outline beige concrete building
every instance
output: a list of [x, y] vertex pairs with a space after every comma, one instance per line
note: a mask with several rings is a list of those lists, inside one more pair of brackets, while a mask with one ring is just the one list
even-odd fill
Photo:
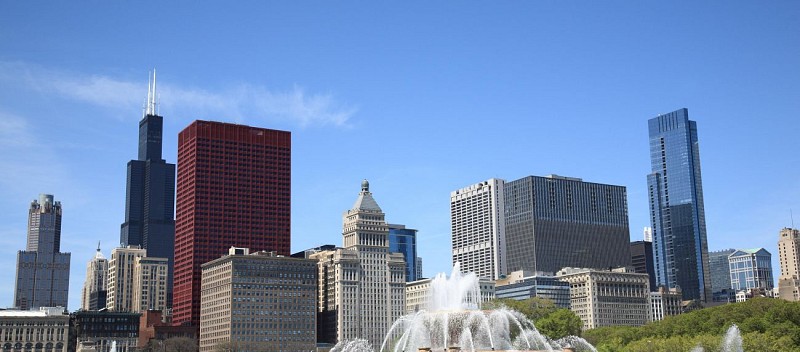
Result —
[[681, 305], [682, 301], [682, 294], [679, 288], [666, 289], [664, 286], [658, 288], [658, 291], [654, 292], [650, 292], [651, 312], [651, 317], [652, 321], [659, 321], [664, 319], [665, 317], [677, 315], [682, 313]]
[[556, 277], [560, 280], [570, 282], [570, 300], [571, 310], [583, 320], [584, 330], [605, 326], [615, 326], [619, 325], [640, 326], [652, 320], [649, 285], [649, 276], [644, 273], [634, 273], [630, 268], [618, 268], [610, 271], [582, 268], [563, 268], [556, 273]]
[[164, 258], [153, 258], [147, 257], [147, 250], [132, 246], [113, 249], [108, 265], [106, 308], [111, 311], [124, 312], [139, 312], [149, 309], [159, 310], [166, 309], [167, 295], [167, 288], [168, 260]]
[[780, 298], [791, 301], [800, 301], [800, 230], [791, 228], [784, 228], [780, 231], [778, 243], [778, 248], [780, 271], [780, 275], [778, 279], [778, 290]]
[[402, 253], [389, 253], [388, 228], [384, 214], [369, 190], [369, 184], [365, 179], [354, 206], [343, 214], [343, 248], [321, 251], [310, 255], [310, 258], [318, 260], [319, 280], [318, 292], [319, 342], [332, 343], [358, 338], [363, 338], [370, 342], [374, 349], [379, 349], [385, 335], [393, 322], [404, 314], [405, 306], [405, 263]]
[[200, 328], [199, 348], [201, 352], [210, 352], [221, 346], [241, 351], [313, 351], [316, 345], [316, 310], [317, 264], [315, 260], [281, 256], [271, 252], [249, 253], [249, 249], [232, 247], [228, 255], [202, 265]]
[[67, 348], [69, 331], [69, 315], [64, 313], [65, 307], [43, 307], [38, 311], [0, 310], [0, 345], [3, 351], [26, 351], [49, 352], [65, 352]]

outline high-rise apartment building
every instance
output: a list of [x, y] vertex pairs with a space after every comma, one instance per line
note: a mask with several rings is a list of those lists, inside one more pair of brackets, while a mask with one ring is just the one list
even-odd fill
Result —
[[771, 262], [771, 254], [763, 248], [758, 248], [754, 249], [743, 249], [737, 250], [729, 255], [730, 276], [731, 288], [737, 290], [748, 290], [752, 289], [773, 290], [774, 284]]
[[631, 260], [631, 264], [634, 269], [634, 272], [639, 273], [646, 273], [649, 277], [649, 284], [651, 292], [656, 291], [658, 286], [655, 281], [655, 277], [652, 246], [652, 242], [648, 241], [635, 241], [630, 243]]
[[249, 248], [254, 251], [274, 251], [280, 255], [290, 255], [291, 132], [199, 120], [191, 124], [178, 135], [177, 197], [173, 323], [199, 326], [201, 265], [226, 254], [230, 247]]
[[651, 167], [651, 172], [647, 177], [656, 278], [657, 284], [670, 288], [681, 287], [684, 299], [711, 300], [711, 286], [708, 264], [708, 250], [704, 209], [698, 139], [696, 122], [689, 119], [686, 108], [658, 116], [648, 121]]
[[60, 253], [62, 209], [61, 203], [54, 201], [53, 195], [45, 194], [39, 194], [39, 200], [32, 201], [29, 210], [27, 241], [26, 250], [18, 252], [14, 306], [24, 310], [59, 306], [67, 308], [69, 283], [70, 253]]
[[480, 277], [496, 280], [507, 273], [504, 214], [504, 207], [503, 188], [505, 181], [501, 179], [491, 179], [451, 192], [450, 197], [452, 248], [452, 264], [460, 263], [462, 272], [473, 272]]
[[556, 277], [570, 284], [570, 308], [583, 322], [583, 329], [593, 329], [598, 327], [623, 325], [634, 326], [640, 326], [652, 321], [649, 284], [647, 274], [633, 273], [624, 268], [618, 268], [610, 270], [600, 270], [584, 268], [563, 268], [556, 273]]
[[712, 293], [717, 293], [731, 289], [731, 280], [729, 260], [728, 257], [737, 250], [732, 249], [723, 249], [725, 250], [711, 251], [709, 253], [709, 269]]
[[778, 247], [780, 271], [780, 276], [778, 282], [780, 298], [792, 301], [800, 301], [800, 230], [791, 228], [783, 228], [779, 234]]
[[392, 252], [402, 253], [404, 257], [406, 265], [406, 282], [415, 281], [419, 279], [417, 266], [418, 264], [416, 235], [417, 237], [417, 230], [408, 228], [404, 225], [394, 224], [388, 224], [389, 234], [389, 251]]
[[202, 265], [202, 275], [201, 314], [199, 348], [201, 352], [211, 352], [226, 346], [243, 351], [316, 351], [316, 310], [317, 264], [315, 260], [280, 256], [272, 252], [262, 252], [250, 253], [248, 248], [230, 248], [228, 255]]
[[404, 314], [405, 304], [405, 275], [406, 269], [403, 254], [389, 252], [388, 226], [385, 220], [385, 215], [369, 191], [369, 183], [364, 179], [358, 197], [352, 208], [343, 214], [343, 248], [321, 251], [311, 254], [309, 258], [318, 260], [318, 325], [319, 342], [334, 343], [359, 338], [366, 339], [377, 351], [393, 322]]
[[107, 292], [106, 308], [111, 311], [124, 312], [133, 312], [138, 313], [148, 309], [161, 310], [166, 308], [168, 260], [166, 258], [148, 257], [145, 249], [132, 246], [121, 248], [116, 248], [112, 251], [111, 258], [108, 263]]
[[174, 212], [175, 198], [175, 165], [165, 161], [162, 156], [163, 117], [158, 115], [156, 109], [156, 92], [155, 71], [148, 87], [148, 96], [145, 113], [139, 124], [139, 135], [138, 158], [127, 163], [127, 173], [125, 213], [124, 222], [121, 226], [120, 241], [121, 246], [138, 246], [146, 250], [151, 257], [167, 258], [169, 262], [168, 293], [168, 305], [171, 306], [172, 294], [172, 282], [174, 258], [175, 228]]
[[585, 182], [578, 178], [551, 175], [546, 177], [530, 176], [504, 184], [505, 241], [508, 271], [523, 270], [533, 272], [555, 272], [564, 267], [602, 268], [630, 266], [631, 261], [626, 189], [622, 186]]
[[106, 307], [107, 284], [108, 266], [108, 260], [104, 257], [98, 243], [98, 247], [95, 256], [87, 264], [86, 278], [82, 292], [82, 309], [88, 311], [95, 311]]

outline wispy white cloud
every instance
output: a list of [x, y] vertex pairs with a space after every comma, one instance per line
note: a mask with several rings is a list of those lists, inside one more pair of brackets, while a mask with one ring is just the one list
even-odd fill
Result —
[[29, 125], [26, 119], [0, 110], [0, 162], [3, 166], [3, 171], [0, 180], [0, 188], [4, 191], [2, 194], [14, 193], [29, 189], [47, 189], [53, 186], [63, 172], [62, 167], [48, 143], [38, 143], [36, 135]]
[[[301, 86], [295, 85], [289, 90], [281, 91], [271, 90], [266, 87], [252, 84], [241, 84], [235, 87], [216, 91], [165, 83], [159, 84], [160, 110], [162, 114], [168, 111], [173, 116], [211, 117], [218, 116], [231, 116], [241, 122], [245, 121], [262, 120], [273, 122], [285, 122], [304, 127], [326, 126], [349, 127], [348, 121], [357, 113], [358, 108], [340, 103], [329, 93], [309, 93]], [[24, 63], [0, 62], [0, 82], [15, 82], [25, 88], [103, 107], [130, 110], [141, 109], [146, 91], [143, 82], [126, 80], [103, 75], [74, 73]]]

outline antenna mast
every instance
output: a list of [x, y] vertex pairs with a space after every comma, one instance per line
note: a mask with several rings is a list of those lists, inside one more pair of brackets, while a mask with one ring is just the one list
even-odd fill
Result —
[[148, 92], [145, 113], [147, 115], [156, 115], [157, 98], [156, 83], [156, 72], [155, 67], [152, 72], [152, 78], [148, 76]]

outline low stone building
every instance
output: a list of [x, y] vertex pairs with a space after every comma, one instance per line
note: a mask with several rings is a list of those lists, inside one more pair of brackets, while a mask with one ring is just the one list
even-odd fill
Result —
[[26, 351], [49, 352], [64, 352], [67, 348], [69, 332], [69, 315], [65, 314], [65, 307], [42, 307], [39, 311], [17, 310], [0, 310], [0, 346], [3, 351]]
[[651, 315], [649, 283], [649, 275], [642, 273], [634, 273], [630, 268], [618, 268], [610, 270], [605, 270], [582, 268], [563, 268], [557, 272], [556, 277], [570, 284], [570, 300], [571, 310], [583, 320], [584, 330], [605, 326], [627, 325], [632, 326], [641, 326], [652, 320]]

